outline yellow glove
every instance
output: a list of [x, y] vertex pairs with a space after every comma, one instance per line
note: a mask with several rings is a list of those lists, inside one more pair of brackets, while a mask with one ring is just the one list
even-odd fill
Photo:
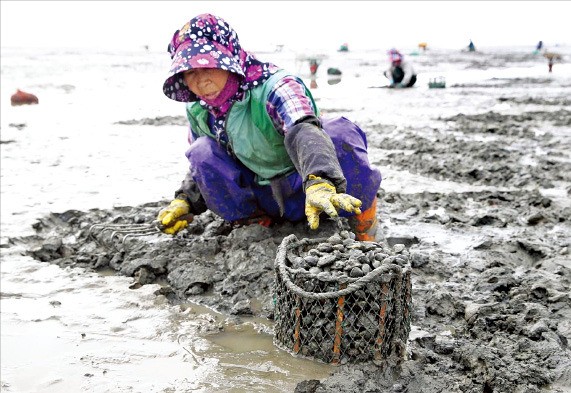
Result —
[[187, 201], [182, 199], [174, 199], [168, 206], [160, 211], [157, 218], [161, 227], [161, 229], [164, 233], [173, 235], [187, 227], [189, 223], [193, 221], [193, 216], [189, 212], [190, 207]]
[[[306, 190], [305, 213], [311, 229], [317, 229], [319, 225], [319, 214], [324, 211], [331, 217], [338, 217], [338, 209], [342, 209], [348, 212], [352, 212], [356, 214], [361, 214], [360, 206], [363, 204], [360, 200], [345, 193], [338, 194], [333, 186], [324, 182], [311, 185]], [[321, 178], [309, 174], [309, 179], [314, 180], [320, 180]]]

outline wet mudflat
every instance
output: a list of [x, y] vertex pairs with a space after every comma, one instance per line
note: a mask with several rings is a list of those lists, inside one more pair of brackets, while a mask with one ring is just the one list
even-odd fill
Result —
[[[461, 81], [438, 93], [418, 86], [415, 91], [375, 92], [384, 106], [369, 100], [350, 105], [333, 96], [320, 96], [323, 112], [341, 112], [358, 121], [367, 132], [372, 164], [380, 166], [384, 179], [379, 190], [379, 217], [386, 247], [404, 244], [412, 271], [412, 328], [403, 361], [397, 366], [383, 368], [371, 363], [333, 367], [305, 360], [287, 369], [278, 367], [276, 349], [271, 344], [275, 253], [284, 237], [294, 233], [298, 238], [328, 237], [339, 231], [335, 221], [325, 220], [317, 232], [309, 231], [304, 223], [282, 224], [267, 228], [256, 225], [235, 227], [206, 211], [176, 238], [157, 233], [126, 237], [111, 225], [127, 224], [131, 230], [149, 226], [168, 198], [97, 209], [74, 205], [35, 217], [28, 234], [6, 238], [1, 246], [6, 256], [12, 252], [42, 264], [36, 270], [50, 269], [39, 282], [49, 282], [49, 275], [91, 276], [94, 284], [106, 277], [118, 294], [145, 291], [147, 315], [125, 303], [124, 314], [114, 314], [118, 330], [130, 319], [152, 327], [168, 319], [169, 325], [156, 331], [177, 336], [176, 343], [148, 344], [167, 374], [181, 362], [190, 366], [173, 377], [178, 383], [170, 388], [127, 380], [126, 384], [138, 391], [248, 391], [248, 386], [260, 385], [261, 391], [333, 392], [565, 392], [571, 389], [571, 300], [570, 296], [571, 278], [571, 111], [568, 94], [570, 78], [530, 77]], [[122, 118], [123, 126], [153, 125], [152, 117]], [[215, 351], [221, 351], [222, 363], [230, 364], [221, 377], [213, 361]], [[495, 61], [493, 56], [484, 61], [463, 60], [469, 70]], [[209, 371], [210, 376], [192, 384], [192, 372]], [[421, 106], [399, 112], [397, 101]], [[56, 310], [69, 303], [60, 295], [51, 307]], [[94, 285], [96, 294], [105, 299], [105, 286]], [[157, 126], [180, 120], [156, 117]], [[131, 362], [138, 357], [131, 352], [126, 358]], [[13, 296], [3, 288], [3, 299]], [[232, 356], [250, 350], [247, 357]]]

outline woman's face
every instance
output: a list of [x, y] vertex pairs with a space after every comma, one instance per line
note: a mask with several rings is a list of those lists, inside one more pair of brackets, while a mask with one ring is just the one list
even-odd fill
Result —
[[186, 85], [194, 94], [203, 99], [212, 100], [216, 98], [223, 89], [227, 81], [229, 75], [229, 71], [212, 68], [201, 68], [197, 69], [193, 69], [183, 72], [183, 79]]

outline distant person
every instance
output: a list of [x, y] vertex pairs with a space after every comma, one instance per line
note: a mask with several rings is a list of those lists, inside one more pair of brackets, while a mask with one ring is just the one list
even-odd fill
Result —
[[557, 54], [559, 53], [550, 52], [546, 52], [545, 51], [544, 56], [548, 61], [548, 72], [550, 72], [551, 73], [553, 68], [554, 62], [557, 60], [561, 60], [561, 55]]
[[344, 43], [339, 47], [338, 51], [341, 52], [348, 52], [349, 50], [349, 48], [348, 43]]
[[415, 83], [417, 79], [417, 76], [411, 63], [404, 60], [404, 56], [397, 50], [393, 48], [388, 52], [390, 64], [389, 68], [383, 73], [389, 80], [389, 88], [403, 88], [412, 87]]
[[186, 154], [190, 169], [169, 205], [160, 211], [157, 217], [164, 233], [175, 234], [193, 221], [193, 216], [209, 210], [234, 225], [260, 224], [266, 227], [278, 222], [300, 222], [306, 220], [312, 230], [319, 228], [320, 215], [347, 217], [357, 240], [375, 240], [378, 223], [376, 216], [378, 191], [381, 181], [380, 171], [369, 164], [366, 135], [356, 124], [341, 116], [330, 118], [322, 117], [310, 91], [299, 77], [269, 62], [263, 62], [242, 48], [236, 31], [220, 17], [210, 14], [201, 14], [191, 19], [172, 36], [168, 49], [172, 63], [169, 74], [163, 85], [163, 93], [170, 99], [186, 104], [186, 115], [189, 121], [189, 146]]
[[310, 59], [310, 71], [311, 75], [315, 75], [317, 72], [319, 65], [318, 61], [315, 59]]
[[534, 55], [538, 55], [541, 51], [543, 47], [543, 40], [542, 42], [541, 40], [537, 43], [536, 48], [533, 52]]
[[468, 51], [472, 52], [476, 51], [475, 45], [474, 44], [472, 40], [470, 38], [470, 42], [468, 46]]
[[552, 71], [553, 66], [554, 62], [554, 59], [551, 57], [549, 57], [548, 60], [548, 72], [551, 73]]

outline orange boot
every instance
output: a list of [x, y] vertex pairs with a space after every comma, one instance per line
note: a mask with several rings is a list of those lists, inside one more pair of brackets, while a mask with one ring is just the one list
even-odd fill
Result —
[[349, 223], [352, 229], [356, 236], [356, 240], [363, 241], [376, 241], [376, 235], [378, 228], [378, 221], [376, 216], [377, 204], [377, 197], [375, 197], [370, 208], [364, 211], [360, 214], [355, 216], [349, 217]]
[[274, 220], [270, 216], [266, 215], [263, 211], [257, 210], [252, 216], [242, 219], [232, 221], [233, 226], [238, 227], [250, 225], [254, 224], [258, 224], [265, 227], [269, 227], [273, 224]]

